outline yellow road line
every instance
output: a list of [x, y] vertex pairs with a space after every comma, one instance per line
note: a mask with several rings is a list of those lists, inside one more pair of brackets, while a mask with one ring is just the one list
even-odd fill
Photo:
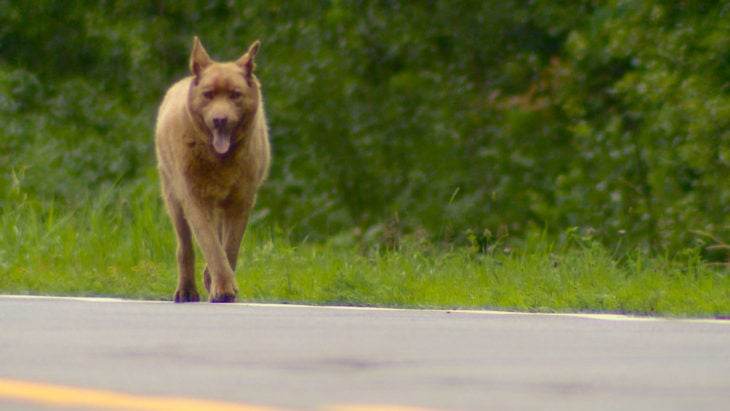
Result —
[[325, 411], [435, 411], [437, 410], [414, 407], [412, 407], [389, 405], [339, 405], [335, 406], [327, 407], [326, 406]]
[[[12, 401], [29, 404], [37, 404], [53, 408], [69, 407], [99, 410], [153, 411], [285, 411], [281, 409], [188, 398], [173, 397], [140, 396], [115, 392], [41, 383], [4, 379], [0, 378], [0, 402], [7, 401]], [[421, 408], [392, 405], [335, 405], [322, 408], [327, 411], [435, 411]]]
[[54, 407], [67, 407], [120, 410], [139, 411], [167, 411], [171, 410], [184, 411], [283, 411], [277, 409], [222, 402], [176, 397], [164, 397], [138, 396], [101, 390], [96, 390], [39, 383], [0, 379], [0, 400], [10, 400], [25, 403], [31, 403]]

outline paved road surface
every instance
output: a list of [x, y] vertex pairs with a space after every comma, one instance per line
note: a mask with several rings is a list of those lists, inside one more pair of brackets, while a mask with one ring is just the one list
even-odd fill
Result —
[[730, 321], [638, 320], [612, 316], [598, 317], [394, 310], [365, 310], [287, 306], [188, 304], [0, 296], [0, 410], [58, 410], [52, 395], [64, 397], [75, 408], [81, 408], [85, 397], [94, 409], [115, 405], [128, 409], [173, 409], [250, 409], [254, 406], [299, 410], [373, 410], [422, 408], [447, 410], [730, 410]]

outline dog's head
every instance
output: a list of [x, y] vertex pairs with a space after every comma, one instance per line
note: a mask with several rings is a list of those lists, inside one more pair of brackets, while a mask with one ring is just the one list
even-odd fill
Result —
[[242, 130], [250, 123], [256, 114], [259, 102], [259, 84], [253, 72], [255, 68], [254, 58], [260, 46], [260, 41], [255, 41], [244, 55], [234, 62], [219, 63], [211, 59], [196, 36], [190, 60], [190, 69], [194, 77], [190, 88], [190, 106], [192, 114], [203, 123], [208, 132], [214, 151], [219, 155], [225, 155], [243, 134]]

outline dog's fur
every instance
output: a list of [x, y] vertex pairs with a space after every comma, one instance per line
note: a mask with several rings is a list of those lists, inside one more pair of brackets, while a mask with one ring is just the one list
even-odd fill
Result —
[[266, 177], [270, 159], [269, 141], [259, 81], [254, 74], [254, 58], [260, 46], [258, 41], [254, 42], [245, 54], [234, 62], [219, 63], [211, 59], [196, 36], [189, 64], [192, 75], [174, 84], [168, 91], [159, 109], [156, 128], [156, 149], [164, 199], [178, 238], [177, 260], [179, 272], [177, 289], [174, 296], [175, 302], [200, 301], [194, 273], [195, 258], [191, 233], [195, 236], [207, 264], [204, 274], [204, 280], [211, 302], [233, 302], [238, 291], [234, 275], [239, 248], [259, 186]]

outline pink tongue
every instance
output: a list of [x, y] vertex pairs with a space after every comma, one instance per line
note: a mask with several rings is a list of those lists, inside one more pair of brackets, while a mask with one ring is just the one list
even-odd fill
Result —
[[219, 154], [223, 154], [227, 153], [230, 147], [230, 136], [226, 134], [218, 132], [214, 132], [213, 145], [215, 151]]

